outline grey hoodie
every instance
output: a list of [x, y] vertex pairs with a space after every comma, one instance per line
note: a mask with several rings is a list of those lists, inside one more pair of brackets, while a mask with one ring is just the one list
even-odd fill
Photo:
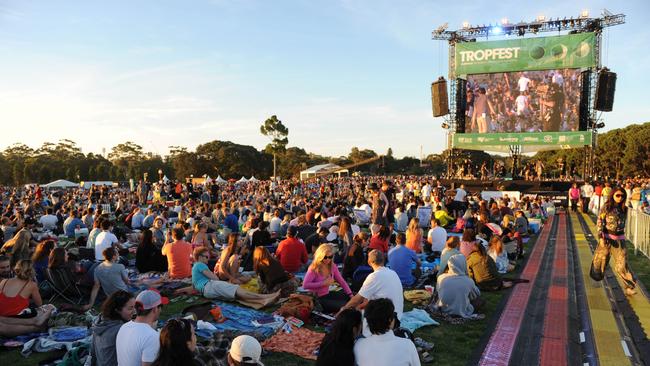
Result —
[[471, 317], [474, 311], [473, 306], [469, 302], [480, 295], [480, 291], [474, 283], [474, 281], [467, 276], [467, 263], [465, 257], [461, 254], [457, 254], [450, 257], [448, 261], [448, 272], [438, 277], [437, 282], [437, 288], [439, 299], [436, 305], [445, 313], [458, 316], [465, 318]]
[[125, 323], [121, 320], [108, 320], [104, 319], [100, 316], [97, 323], [92, 328], [92, 343], [90, 352], [92, 360], [91, 365], [94, 366], [110, 366], [117, 365], [116, 342], [116, 337], [120, 327]]

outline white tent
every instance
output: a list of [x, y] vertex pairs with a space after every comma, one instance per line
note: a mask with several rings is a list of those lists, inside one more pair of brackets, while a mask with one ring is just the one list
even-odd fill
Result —
[[209, 184], [213, 182], [213, 179], [208, 175], [206, 175], [205, 184]]
[[78, 188], [79, 184], [78, 183], [74, 183], [63, 179], [59, 179], [59, 180], [54, 181], [44, 185], [42, 185], [42, 188]]
[[236, 182], [237, 183], [245, 183], [249, 181], [243, 176], [242, 175], [241, 179]]
[[251, 178], [247, 181], [252, 182], [258, 182], [259, 180], [253, 176], [251, 176]]
[[226, 183], [228, 182], [225, 180], [219, 175], [215, 180], [216, 182], [221, 184]]
[[311, 178], [316, 176], [325, 175], [336, 175], [340, 177], [342, 175], [346, 175], [349, 173], [348, 169], [344, 169], [338, 165], [331, 163], [314, 166], [300, 172], [300, 179], [302, 180]]

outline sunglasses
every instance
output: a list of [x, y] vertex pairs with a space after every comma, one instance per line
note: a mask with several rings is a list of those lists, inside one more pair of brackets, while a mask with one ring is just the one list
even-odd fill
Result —
[[329, 260], [333, 259], [334, 256], [324, 256], [323, 260], [324, 259], [331, 259]]
[[621, 198], [624, 196], [621, 194], [617, 194], [615, 195], [614, 196], [614, 197]]

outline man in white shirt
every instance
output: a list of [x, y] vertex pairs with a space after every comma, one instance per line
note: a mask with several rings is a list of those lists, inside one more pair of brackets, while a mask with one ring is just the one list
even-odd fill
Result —
[[95, 240], [95, 256], [97, 261], [103, 261], [103, 252], [106, 248], [110, 247], [119, 243], [117, 237], [110, 231], [112, 227], [110, 220], [104, 220], [102, 223], [102, 232], [98, 234]]
[[423, 187], [421, 189], [421, 193], [423, 201], [426, 203], [430, 202], [432, 188], [428, 181], [427, 181]]
[[526, 91], [528, 90], [528, 86], [531, 80], [528, 77], [527, 79], [527, 74], [525, 71], [519, 79], [518, 82], [519, 91], [522, 92]]
[[158, 292], [151, 290], [144, 290], [136, 298], [136, 302], [135, 306], [137, 315], [136, 319], [123, 324], [118, 332], [116, 339], [116, 347], [118, 366], [148, 366], [157, 358], [160, 346], [159, 337], [158, 332], [154, 328], [159, 318], [162, 305], [168, 304], [168, 299], [160, 296]]
[[272, 236], [277, 235], [281, 232], [281, 226], [282, 220], [280, 217], [280, 212], [277, 208], [274, 212], [273, 217], [270, 222], [269, 229], [270, 233], [271, 232]]
[[53, 230], [55, 229], [58, 222], [58, 217], [52, 214], [53, 212], [52, 208], [47, 208], [46, 210], [46, 214], [42, 216], [39, 220], [39, 222], [42, 226], [44, 230]]
[[420, 362], [417, 350], [413, 342], [409, 339], [397, 337], [392, 330], [396, 327], [395, 309], [390, 299], [381, 298], [370, 301], [364, 311], [364, 316], [371, 334], [365, 338], [361, 338], [354, 344], [354, 354], [357, 365], [362, 366], [393, 366], [397, 365], [410, 366], [419, 366]]
[[587, 213], [588, 211], [589, 204], [594, 193], [594, 189], [592, 185], [587, 181], [585, 181], [585, 184], [581, 186], [580, 190], [581, 192], [581, 201], [582, 209], [584, 213]]
[[431, 222], [431, 228], [428, 233], [427, 237], [427, 241], [431, 246], [431, 251], [436, 254], [440, 255], [445, 246], [447, 238], [447, 233], [445, 229], [439, 225], [438, 219], [432, 217]]
[[456, 189], [456, 193], [454, 199], [453, 206], [454, 216], [456, 217], [460, 216], [465, 209], [465, 199], [467, 195], [467, 193], [464, 188], [465, 188], [464, 184], [461, 184], [459, 188]]
[[384, 254], [378, 250], [372, 250], [368, 255], [368, 263], [374, 271], [367, 277], [358, 293], [350, 299], [346, 305], [341, 308], [341, 311], [347, 308], [355, 308], [365, 302], [371, 300], [382, 298], [387, 298], [391, 300], [394, 306], [399, 320], [403, 312], [403, 288], [398, 274], [392, 270], [384, 266], [385, 260]]
[[529, 104], [529, 99], [527, 93], [528, 92], [522, 92], [515, 100], [516, 108], [516, 112], [517, 116], [520, 116], [528, 114]]

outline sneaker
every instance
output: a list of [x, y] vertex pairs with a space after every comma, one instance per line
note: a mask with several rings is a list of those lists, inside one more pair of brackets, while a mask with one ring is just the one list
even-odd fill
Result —
[[628, 296], [632, 296], [636, 294], [637, 293], [635, 289], [631, 288], [626, 288], [625, 290], [625, 294]]

